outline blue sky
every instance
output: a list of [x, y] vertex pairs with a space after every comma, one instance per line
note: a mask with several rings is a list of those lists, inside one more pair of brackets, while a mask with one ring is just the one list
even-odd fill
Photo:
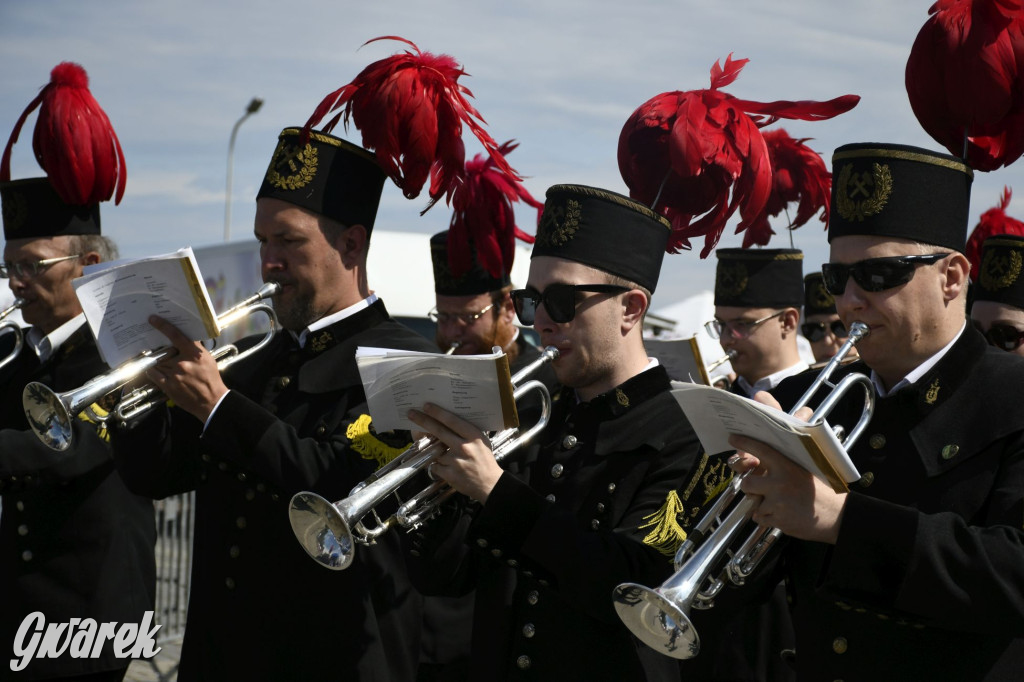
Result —
[[[127, 156], [128, 186], [121, 206], [103, 205], [104, 232], [117, 240], [124, 256], [143, 256], [223, 241], [227, 152], [230, 130], [254, 95], [265, 99], [264, 107], [240, 127], [234, 155], [231, 241], [251, 239], [254, 197], [281, 128], [303, 123], [325, 94], [350, 81], [366, 64], [400, 50], [400, 43], [360, 44], [379, 35], [401, 35], [425, 51], [452, 54], [471, 74], [463, 79], [495, 140], [517, 139], [521, 146], [508, 157], [538, 199], [552, 183], [582, 183], [626, 193], [615, 160], [620, 127], [636, 107], [659, 92], [707, 87], [710, 66], [730, 53], [751, 61], [728, 92], [745, 99], [826, 99], [851, 92], [863, 97], [859, 107], [831, 121], [782, 123], [794, 137], [813, 137], [812, 147], [829, 159], [835, 147], [849, 142], [884, 141], [939, 148], [921, 129], [908, 104], [903, 78], [907, 55], [932, 1], [855, 0], [843, 3], [814, 0], [699, 2], [688, 0], [522, 0], [518, 2], [350, 2], [241, 0], [152, 2], [132, 0], [5, 0], [0, 3], [0, 57], [7, 66], [0, 90], [0, 128], [4, 142], [19, 115], [61, 60], [77, 61], [89, 71], [92, 91], [113, 121]], [[715, 259], [700, 260], [696, 250], [667, 257], [653, 310], [713, 285]], [[379, 229], [432, 233], [445, 228], [451, 215], [442, 203], [420, 218], [425, 199], [407, 200], [388, 182], [377, 224]], [[1020, 162], [1008, 169], [975, 176], [971, 221], [996, 202], [1004, 184], [1019, 190], [1009, 212], [1024, 218], [1024, 168]], [[808, 272], [827, 259], [827, 237], [816, 222], [794, 233], [795, 246], [805, 251]], [[40, 175], [31, 151], [32, 117], [13, 155], [13, 178]], [[401, 262], [391, 272], [370, 272], [370, 279], [403, 277]], [[772, 246], [789, 246], [780, 222]], [[476, 154], [481, 147], [466, 133], [467, 154]], [[530, 215], [523, 211], [520, 225], [533, 232]], [[736, 247], [741, 239], [727, 234], [721, 244]], [[358, 130], [335, 131], [358, 143]]]

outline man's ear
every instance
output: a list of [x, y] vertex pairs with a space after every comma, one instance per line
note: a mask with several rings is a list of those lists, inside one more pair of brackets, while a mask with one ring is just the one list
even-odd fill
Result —
[[365, 262], [369, 236], [368, 230], [362, 224], [355, 224], [338, 231], [337, 236], [333, 245], [338, 251], [346, 267], [352, 267]]
[[89, 251], [82, 255], [84, 265], [94, 265], [100, 263], [102, 259], [100, 254], [95, 251]]
[[784, 333], [792, 333], [796, 331], [798, 327], [800, 318], [800, 311], [796, 308], [786, 308], [780, 318]]
[[959, 297], [963, 291], [967, 289], [970, 270], [970, 263], [966, 256], [958, 252], [954, 252], [947, 259], [947, 263], [944, 273], [943, 289], [944, 297], [947, 302], [952, 301]]
[[633, 289], [623, 294], [623, 316], [622, 327], [623, 331], [628, 331], [632, 329], [637, 325], [642, 324], [643, 317], [649, 305], [649, 300], [646, 294], [638, 289]]

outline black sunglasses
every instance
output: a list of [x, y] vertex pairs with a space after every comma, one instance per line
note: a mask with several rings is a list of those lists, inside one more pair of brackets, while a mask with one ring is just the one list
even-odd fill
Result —
[[629, 288], [622, 286], [606, 284], [593, 284], [577, 285], [556, 283], [548, 286], [542, 293], [531, 287], [512, 291], [510, 295], [519, 320], [524, 325], [529, 326], [534, 324], [537, 308], [543, 303], [548, 316], [556, 323], [565, 323], [574, 319], [577, 305], [577, 292], [588, 292], [614, 294], [628, 292]]
[[1024, 343], [1024, 331], [1019, 330], [1011, 325], [1005, 324], [993, 324], [988, 330], [982, 332], [988, 341], [990, 345], [1003, 350], [1011, 352], [1015, 350]]
[[844, 294], [848, 279], [852, 277], [859, 287], [868, 292], [877, 292], [891, 289], [909, 282], [913, 278], [917, 265], [932, 265], [949, 256], [949, 252], [920, 255], [910, 255], [868, 259], [851, 264], [833, 263], [825, 263], [822, 267], [823, 280], [827, 291], [835, 297]]
[[845, 326], [841, 320], [834, 320], [826, 324], [825, 322], [806, 322], [801, 325], [801, 329], [803, 336], [811, 342], [816, 342], [821, 340], [825, 337], [826, 331], [826, 327], [831, 331], [832, 335], [838, 339], [847, 338], [849, 334]]

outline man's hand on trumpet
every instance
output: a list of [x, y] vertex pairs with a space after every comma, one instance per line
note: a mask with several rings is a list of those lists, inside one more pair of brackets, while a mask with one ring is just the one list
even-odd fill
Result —
[[[741, 484], [742, 491], [761, 500], [752, 517], [758, 525], [778, 528], [786, 535], [800, 539], [835, 544], [847, 495], [837, 493], [828, 485], [768, 445], [750, 438], [734, 435], [728, 441], [738, 452], [729, 459], [729, 465], [737, 475], [753, 469]], [[759, 392], [754, 399], [779, 410], [779, 405], [769, 393]], [[811, 416], [810, 408], [803, 408], [794, 415], [805, 420]]]
[[449, 448], [445, 453], [437, 457], [431, 467], [433, 475], [444, 480], [459, 492], [483, 504], [503, 472], [492, 452], [489, 439], [479, 428], [457, 416], [435, 405], [427, 403], [422, 411], [410, 410], [407, 416], [424, 431], [435, 436]]
[[172, 324], [156, 315], [148, 318], [151, 325], [165, 335], [178, 353], [166, 358], [145, 373], [147, 378], [175, 404], [205, 423], [223, 396], [228, 390], [223, 381], [217, 363], [211, 355], [200, 343], [192, 341]]

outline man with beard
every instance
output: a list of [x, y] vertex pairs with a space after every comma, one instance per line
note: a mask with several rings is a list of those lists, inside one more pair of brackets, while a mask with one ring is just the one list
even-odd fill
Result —
[[432, 351], [430, 342], [390, 319], [382, 301], [369, 288], [365, 261], [385, 175], [372, 154], [336, 137], [313, 131], [304, 143], [298, 129], [284, 129], [258, 194], [254, 233], [260, 245], [262, 279], [282, 285], [273, 302], [283, 331], [265, 348], [221, 374], [210, 354], [158, 317], [150, 320], [177, 348], [178, 354], [159, 363], [147, 376], [175, 404], [116, 434], [115, 453], [127, 481], [138, 490], [157, 497], [196, 489], [195, 547], [190, 602], [178, 679], [312, 679], [413, 680], [419, 651], [420, 600], [408, 583], [393, 533], [380, 539], [376, 546], [357, 553], [352, 566], [343, 572], [329, 572], [308, 557], [293, 534], [288, 519], [288, 502], [295, 492], [311, 490], [335, 501], [407, 447], [409, 434], [377, 434], [372, 426], [354, 356], [357, 345]]
[[684, 534], [680, 512], [708, 495], [706, 478], [697, 475], [703, 463], [695, 434], [671, 395], [667, 372], [643, 350], [642, 323], [656, 285], [670, 230], [668, 221], [631, 199], [597, 188], [562, 184], [549, 189], [532, 256], [527, 287], [511, 293], [521, 323], [534, 325], [544, 346], [555, 346], [560, 353], [553, 370], [562, 386], [549, 424], [528, 456], [503, 469], [496, 463], [484, 434], [467, 422], [432, 405], [410, 414], [414, 421], [451, 447], [433, 463], [432, 471], [477, 503], [453, 510], [412, 538], [409, 562], [418, 585], [430, 593], [469, 584], [476, 588], [471, 671], [472, 680], [537, 679], [585, 679], [589, 680], [678, 679], [677, 663], [640, 649], [615, 614], [610, 594], [623, 580], [659, 583], [671, 573], [671, 559]]

